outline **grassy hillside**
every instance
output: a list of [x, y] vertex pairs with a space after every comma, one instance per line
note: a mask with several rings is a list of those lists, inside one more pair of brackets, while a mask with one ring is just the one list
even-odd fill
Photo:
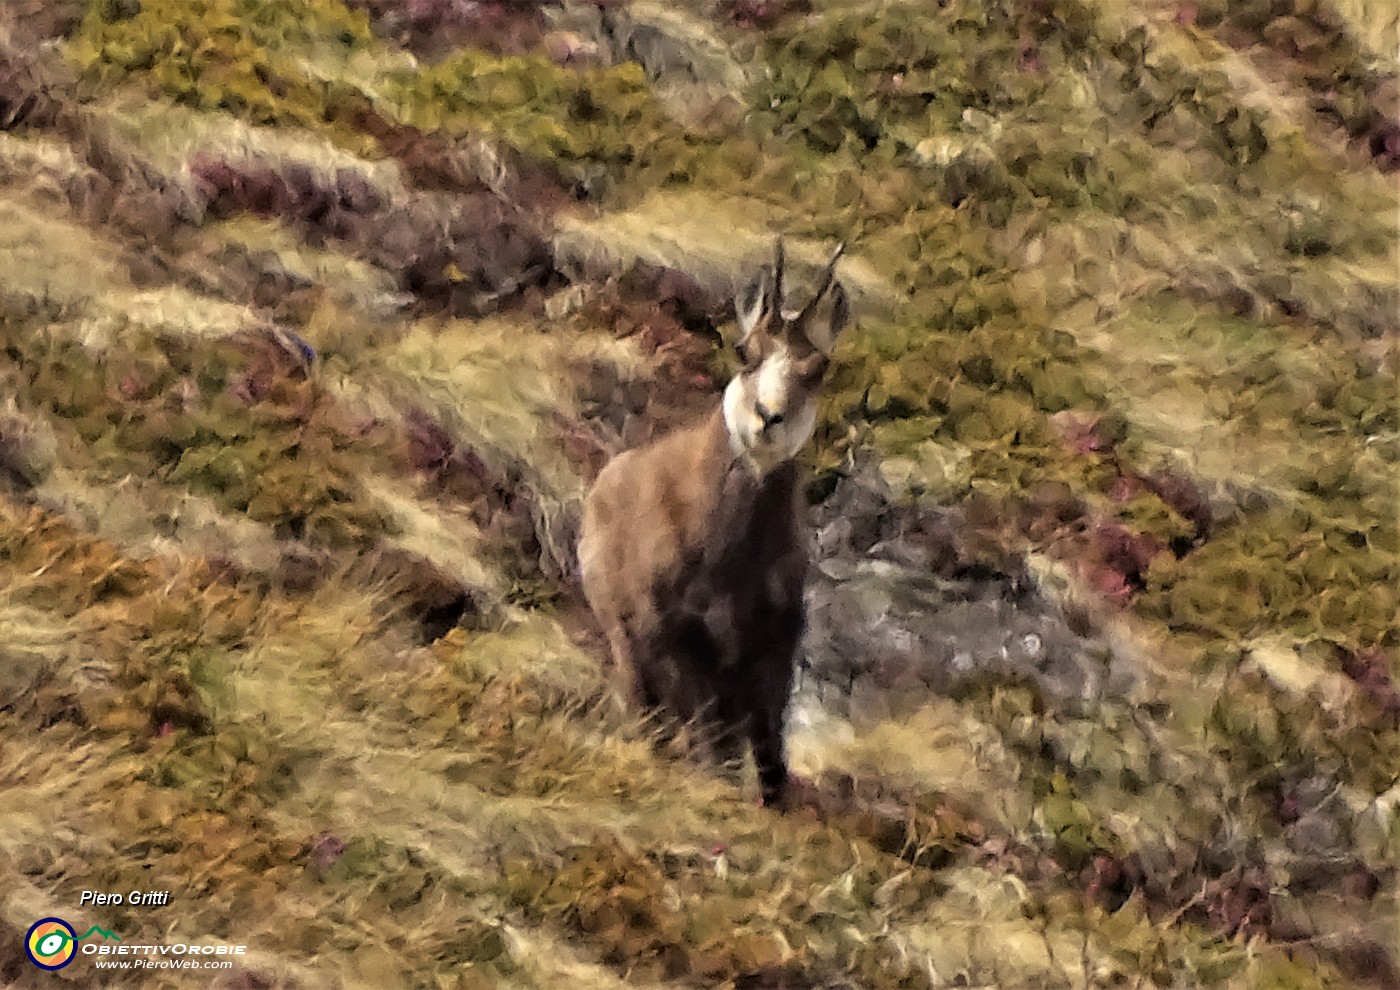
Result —
[[[1400, 987], [1400, 468], [1397, 10], [1387, 0], [1006, 0], [742, 0], [545, 5], [519, 0], [11, 0], [0, 6], [0, 982], [15, 986], [940, 988], [944, 987]], [[574, 577], [579, 496], [606, 458], [707, 407], [731, 373], [729, 297], [780, 234], [808, 279], [838, 238], [859, 324], [840, 344], [808, 465], [815, 554], [809, 641], [789, 728], [801, 806], [781, 816], [666, 748], [613, 695]], [[48, 975], [24, 958], [24, 932], [50, 914], [136, 942], [246, 943], [234, 969], [216, 974], [101, 971], [89, 957]], [[78, 906], [81, 891], [170, 890], [169, 907]]]

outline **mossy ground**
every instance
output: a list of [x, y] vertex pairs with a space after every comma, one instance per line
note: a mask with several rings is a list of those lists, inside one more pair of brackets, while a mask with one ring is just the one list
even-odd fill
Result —
[[[0, 28], [0, 847], [0, 980], [38, 985], [18, 946], [27, 924], [49, 913], [115, 929], [127, 941], [222, 939], [251, 949], [219, 986], [1391, 986], [1400, 976], [1400, 674], [1395, 182], [1396, 18], [1388, 3], [833, 3], [577, 9], [554, 30], [532, 5], [501, 5], [494, 33], [421, 61], [395, 40], [464, 37], [453, 4], [417, 4], [405, 35], [390, 4], [92, 0]], [[710, 397], [725, 372], [723, 300], [780, 231], [807, 266], [843, 237], [860, 324], [840, 345], [811, 458], [817, 500], [878, 487], [883, 513], [940, 553], [924, 572], [876, 570], [884, 618], [983, 576], [1032, 589], [1074, 634], [1079, 670], [1108, 657], [1104, 683], [1065, 689], [1038, 670], [991, 666], [917, 689], [873, 627], [850, 661], [865, 693], [904, 692], [878, 719], [809, 718], [793, 730], [794, 763], [810, 778], [802, 808], [782, 818], [663, 747], [613, 699], [571, 583], [578, 495], [607, 453]], [[170, 889], [171, 909], [77, 908], [80, 890]], [[80, 960], [65, 973], [87, 985], [128, 985]], [[699, 120], [685, 94], [729, 109]]]

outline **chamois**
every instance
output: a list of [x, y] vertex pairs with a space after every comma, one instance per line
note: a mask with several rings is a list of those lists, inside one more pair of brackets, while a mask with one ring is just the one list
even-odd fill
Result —
[[641, 448], [623, 452], [605, 466], [586, 497], [578, 550], [583, 591], [608, 638], [612, 657], [635, 703], [698, 728], [713, 757], [732, 769], [751, 743], [765, 804], [781, 804], [788, 778], [782, 728], [793, 680], [795, 656], [805, 621], [804, 588], [808, 563], [799, 472], [793, 458], [814, 434], [817, 396], [837, 337], [850, 318], [846, 292], [834, 275], [844, 244], [831, 256], [814, 297], [799, 311], [783, 309], [784, 250], [778, 239], [773, 266], [764, 265], [735, 301], [739, 333], [734, 345], [741, 367], [712, 413]]

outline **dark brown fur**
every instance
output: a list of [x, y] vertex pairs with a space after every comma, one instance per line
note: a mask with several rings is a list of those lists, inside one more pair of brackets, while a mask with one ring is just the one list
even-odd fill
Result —
[[580, 552], [589, 603], [605, 626], [618, 667], [631, 678], [635, 701], [701, 728], [714, 755], [725, 762], [741, 757], [745, 741], [752, 745], [766, 802], [780, 800], [787, 772], [781, 731], [804, 619], [803, 594], [807, 563], [798, 506], [797, 467], [790, 461], [759, 478], [733, 454], [719, 409], [700, 422], [671, 434], [651, 447], [623, 454], [603, 471], [589, 497]]
[[783, 248], [777, 243], [774, 266], [764, 268], [735, 302], [741, 334], [734, 347], [743, 367], [726, 389], [723, 403], [706, 416], [648, 446], [623, 453], [603, 469], [586, 500], [578, 555], [585, 595], [607, 634], [616, 666], [630, 681], [630, 695], [641, 705], [692, 725], [713, 755], [728, 766], [736, 766], [746, 743], [752, 746], [765, 802], [780, 804], [788, 778], [782, 731], [804, 619], [804, 585], [808, 566], [795, 452], [809, 439], [815, 420], [815, 394], [829, 361], [831, 345], [849, 318], [844, 291], [833, 279], [839, 246], [812, 301], [795, 315], [782, 310]]

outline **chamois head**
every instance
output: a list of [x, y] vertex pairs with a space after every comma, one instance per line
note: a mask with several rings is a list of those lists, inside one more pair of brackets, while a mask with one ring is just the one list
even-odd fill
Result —
[[800, 310], [784, 309], [784, 250], [781, 238], [776, 242], [774, 264], [764, 266], [735, 300], [740, 334], [734, 345], [742, 367], [724, 391], [724, 416], [734, 450], [762, 474], [793, 457], [812, 436], [816, 420], [816, 398], [837, 338], [849, 320], [849, 308], [844, 288], [835, 279], [835, 266], [845, 247], [839, 244], [829, 261], [813, 298]]

